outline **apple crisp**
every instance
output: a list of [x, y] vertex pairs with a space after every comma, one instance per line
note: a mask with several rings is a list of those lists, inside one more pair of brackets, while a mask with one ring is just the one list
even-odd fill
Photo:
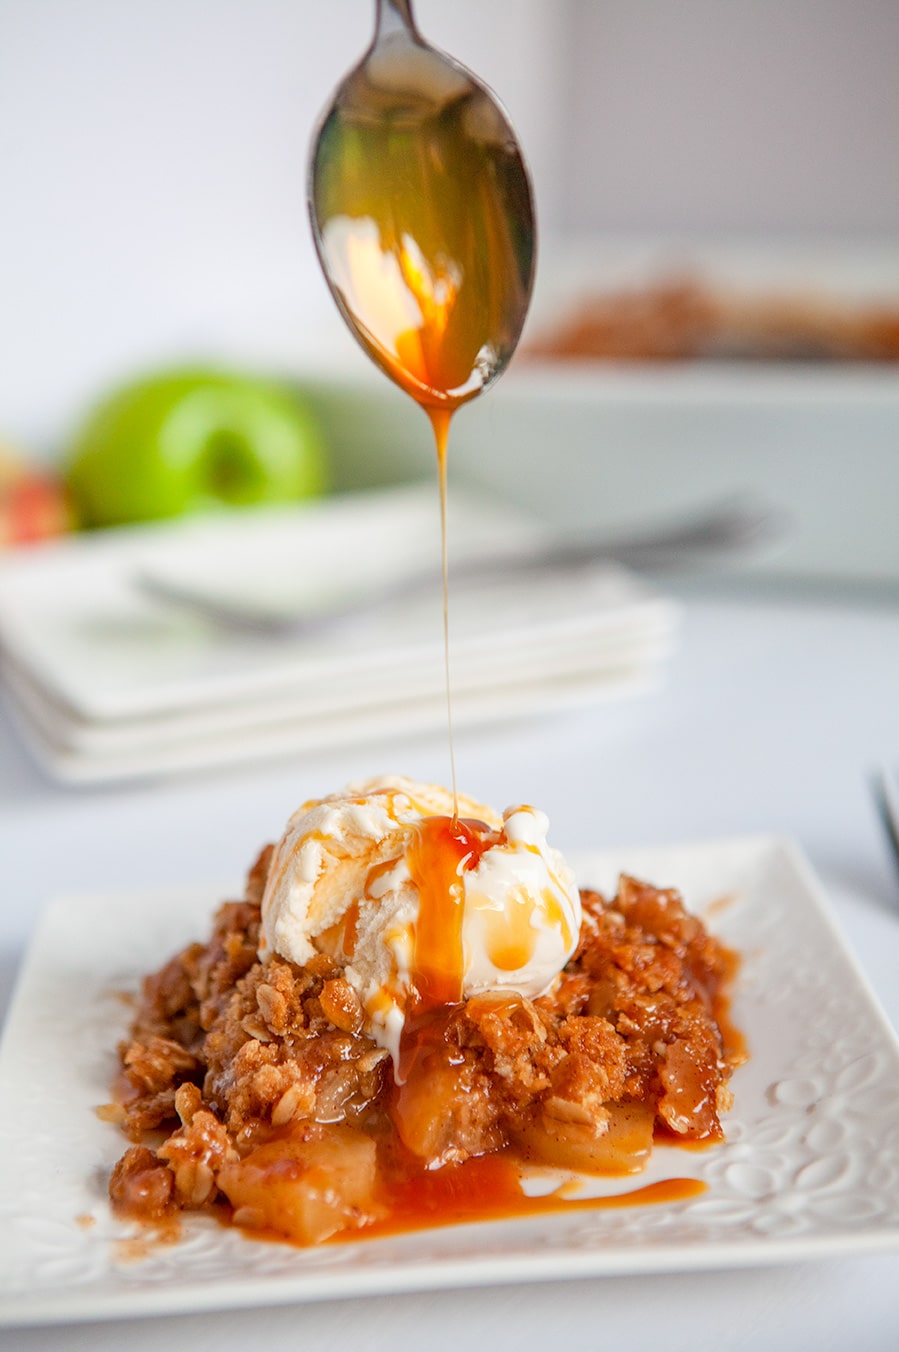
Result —
[[[110, 1196], [119, 1215], [159, 1223], [184, 1211], [209, 1210], [250, 1233], [306, 1244], [382, 1225], [401, 1212], [417, 1182], [464, 1180], [474, 1167], [472, 1187], [484, 1189], [488, 1160], [592, 1173], [630, 1173], [641, 1168], [660, 1133], [668, 1141], [713, 1142], [722, 1137], [720, 1114], [730, 1106], [729, 1076], [743, 1054], [724, 1014], [736, 959], [685, 909], [678, 895], [623, 876], [614, 899], [581, 889], [582, 925], [577, 949], [547, 993], [531, 999], [509, 991], [489, 991], [408, 1019], [400, 1074], [389, 1052], [365, 1033], [359, 996], [338, 959], [318, 951], [302, 966], [270, 953], [260, 959], [261, 901], [273, 854], [268, 846], [249, 875], [245, 898], [220, 907], [208, 943], [193, 943], [145, 980], [130, 1036], [120, 1047], [121, 1069], [112, 1116], [133, 1143], [111, 1173]], [[432, 1210], [421, 1223], [438, 1223]]]
[[832, 362], [896, 362], [899, 358], [899, 308], [893, 303], [842, 302], [811, 294], [730, 292], [699, 281], [674, 279], [627, 291], [616, 291], [587, 297], [554, 327], [532, 341], [525, 355], [548, 360], [577, 359], [628, 361], [733, 360]]

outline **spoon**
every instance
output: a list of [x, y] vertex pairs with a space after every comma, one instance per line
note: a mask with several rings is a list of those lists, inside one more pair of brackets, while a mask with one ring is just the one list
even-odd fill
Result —
[[415, 25], [410, 0], [378, 0], [375, 37], [364, 57], [339, 86], [314, 140], [309, 169], [308, 191], [313, 237], [326, 281], [349, 329], [381, 369], [434, 417], [444, 417], [489, 386], [507, 366], [520, 336], [531, 294], [535, 261], [535, 226], [530, 178], [510, 123], [492, 93], [463, 66], [424, 42]]
[[505, 369], [517, 345], [531, 297], [535, 257], [535, 225], [530, 180], [511, 125], [493, 95], [463, 66], [425, 43], [414, 24], [410, 0], [377, 0], [375, 37], [365, 56], [339, 87], [318, 131], [310, 161], [308, 191], [312, 232], [324, 275], [344, 320], [370, 357], [427, 412], [434, 432], [439, 481], [447, 715], [455, 817], [456, 793], [449, 650], [447, 542], [447, 442], [451, 417], [459, 406], [486, 389]]

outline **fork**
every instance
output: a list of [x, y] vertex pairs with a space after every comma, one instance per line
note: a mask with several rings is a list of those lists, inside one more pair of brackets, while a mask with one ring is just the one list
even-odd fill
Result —
[[[554, 541], [523, 552], [462, 560], [451, 569], [452, 582], [474, 581], [484, 583], [546, 572], [572, 572], [603, 562], [641, 571], [670, 571], [719, 557], [753, 551], [782, 535], [785, 523], [781, 511], [748, 497], [737, 496], [714, 504], [697, 514], [650, 532], [616, 540]], [[440, 587], [440, 570], [424, 571], [389, 582], [374, 593], [351, 598], [321, 612], [276, 613], [238, 600], [215, 596], [158, 575], [146, 566], [131, 578], [132, 585], [145, 595], [164, 603], [177, 605], [232, 631], [275, 637], [312, 635], [360, 614]]]
[[889, 769], [884, 765], [878, 768], [873, 778], [872, 789], [877, 809], [891, 848], [897, 869], [899, 869], [899, 789], [893, 776]]

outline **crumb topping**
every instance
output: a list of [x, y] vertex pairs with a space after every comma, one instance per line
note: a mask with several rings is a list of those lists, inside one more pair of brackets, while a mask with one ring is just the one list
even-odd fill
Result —
[[[619, 1172], [639, 1167], [660, 1131], [668, 1139], [704, 1143], [722, 1138], [720, 1115], [730, 1106], [729, 1076], [743, 1054], [723, 1014], [736, 959], [685, 909], [678, 895], [623, 876], [611, 900], [594, 891], [581, 892], [583, 920], [578, 948], [551, 990], [534, 1000], [508, 991], [489, 991], [426, 1014], [408, 1027], [403, 1075], [396, 1075], [390, 1054], [364, 1033], [360, 998], [337, 959], [316, 952], [305, 965], [259, 955], [260, 900], [272, 857], [269, 846], [250, 873], [245, 900], [220, 906], [207, 944], [193, 943], [146, 979], [129, 1038], [120, 1047], [121, 1075], [115, 1118], [133, 1144], [114, 1169], [109, 1192], [119, 1213], [153, 1222], [185, 1210], [216, 1208], [238, 1225], [308, 1243], [369, 1224], [390, 1211], [392, 1189], [421, 1174], [500, 1152], [523, 1161], [589, 1172]], [[152, 1150], [147, 1137], [162, 1130], [165, 1139]]]

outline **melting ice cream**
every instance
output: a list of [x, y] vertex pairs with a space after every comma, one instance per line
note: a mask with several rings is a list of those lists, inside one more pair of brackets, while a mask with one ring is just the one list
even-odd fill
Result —
[[456, 818], [448, 790], [396, 777], [378, 779], [305, 804], [292, 816], [274, 855], [263, 900], [261, 957], [274, 953], [300, 965], [320, 950], [342, 962], [364, 1008], [366, 1031], [398, 1059], [399, 1040], [408, 1014], [494, 990], [515, 991], [532, 998], [548, 989], [577, 946], [581, 918], [578, 888], [561, 855], [546, 844], [547, 818], [531, 806], [510, 807], [502, 815], [460, 794]]

